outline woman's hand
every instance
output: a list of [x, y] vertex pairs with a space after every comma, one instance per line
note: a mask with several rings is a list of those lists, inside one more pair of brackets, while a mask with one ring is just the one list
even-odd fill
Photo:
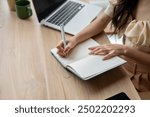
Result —
[[62, 41], [57, 45], [58, 51], [57, 53], [62, 57], [67, 57], [71, 51], [77, 44], [77, 42], [75, 38], [70, 38], [72, 39], [67, 39], [67, 44], [65, 48], [64, 45], [63, 41]]
[[89, 54], [100, 55], [104, 55], [103, 61], [104, 60], [106, 60], [111, 58], [115, 56], [124, 55], [126, 51], [126, 46], [125, 45], [115, 44], [111, 44], [109, 45], [105, 45], [93, 47], [89, 48], [90, 51], [91, 49], [91, 53]]

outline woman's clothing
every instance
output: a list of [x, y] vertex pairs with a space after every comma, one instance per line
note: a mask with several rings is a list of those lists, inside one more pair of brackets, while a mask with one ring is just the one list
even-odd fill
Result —
[[[123, 37], [123, 42], [124, 44], [134, 48], [136, 48], [140, 51], [144, 52], [148, 54], [150, 54], [150, 21], [140, 21], [135, 20], [131, 21], [125, 30]], [[140, 92], [146, 91], [150, 91], [150, 65], [149, 67], [145, 67], [145, 66], [141, 64], [136, 62], [130, 58], [125, 57], [126, 61], [127, 59], [127, 64], [124, 65], [124, 68], [126, 72], [127, 72], [131, 79], [136, 89]], [[114, 2], [110, 1], [110, 3], [106, 10], [104, 12], [111, 17], [113, 16], [114, 7], [116, 3], [117, 2]]]

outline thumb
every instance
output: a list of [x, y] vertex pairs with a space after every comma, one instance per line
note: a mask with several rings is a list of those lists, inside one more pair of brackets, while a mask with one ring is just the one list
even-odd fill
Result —
[[67, 53], [69, 52], [71, 48], [69, 48], [71, 47], [67, 45], [65, 48], [64, 52]]

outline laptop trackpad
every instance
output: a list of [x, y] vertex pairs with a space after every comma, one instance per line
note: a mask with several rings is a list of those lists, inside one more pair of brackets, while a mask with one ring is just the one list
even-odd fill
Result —
[[78, 33], [79, 32], [89, 24], [99, 13], [102, 9], [102, 8], [93, 6], [91, 5], [86, 5], [88, 6], [84, 7], [84, 9], [79, 12], [73, 19], [69, 21], [67, 25], [65, 27], [65, 32], [69, 32], [69, 33], [74, 35]]

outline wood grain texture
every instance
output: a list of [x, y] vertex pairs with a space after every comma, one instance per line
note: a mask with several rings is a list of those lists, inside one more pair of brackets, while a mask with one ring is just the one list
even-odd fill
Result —
[[[32, 17], [26, 20], [22, 20], [17, 17], [15, 12], [10, 11], [5, 0], [2, 1], [4, 13], [5, 13], [4, 18], [4, 23], [2, 28], [0, 28], [0, 99], [104, 99], [117, 93], [122, 92], [126, 92], [128, 96], [132, 99], [140, 99], [133, 85], [124, 73], [121, 68], [117, 68], [96, 77], [96, 78], [86, 81], [81, 80], [65, 69], [56, 61], [50, 53], [50, 49], [54, 48], [60, 40], [60, 32], [52, 29], [41, 26], [38, 22], [34, 10]], [[104, 35], [101, 34], [95, 37], [101, 44], [108, 43]], [[67, 35], [67, 39], [71, 36]]]

